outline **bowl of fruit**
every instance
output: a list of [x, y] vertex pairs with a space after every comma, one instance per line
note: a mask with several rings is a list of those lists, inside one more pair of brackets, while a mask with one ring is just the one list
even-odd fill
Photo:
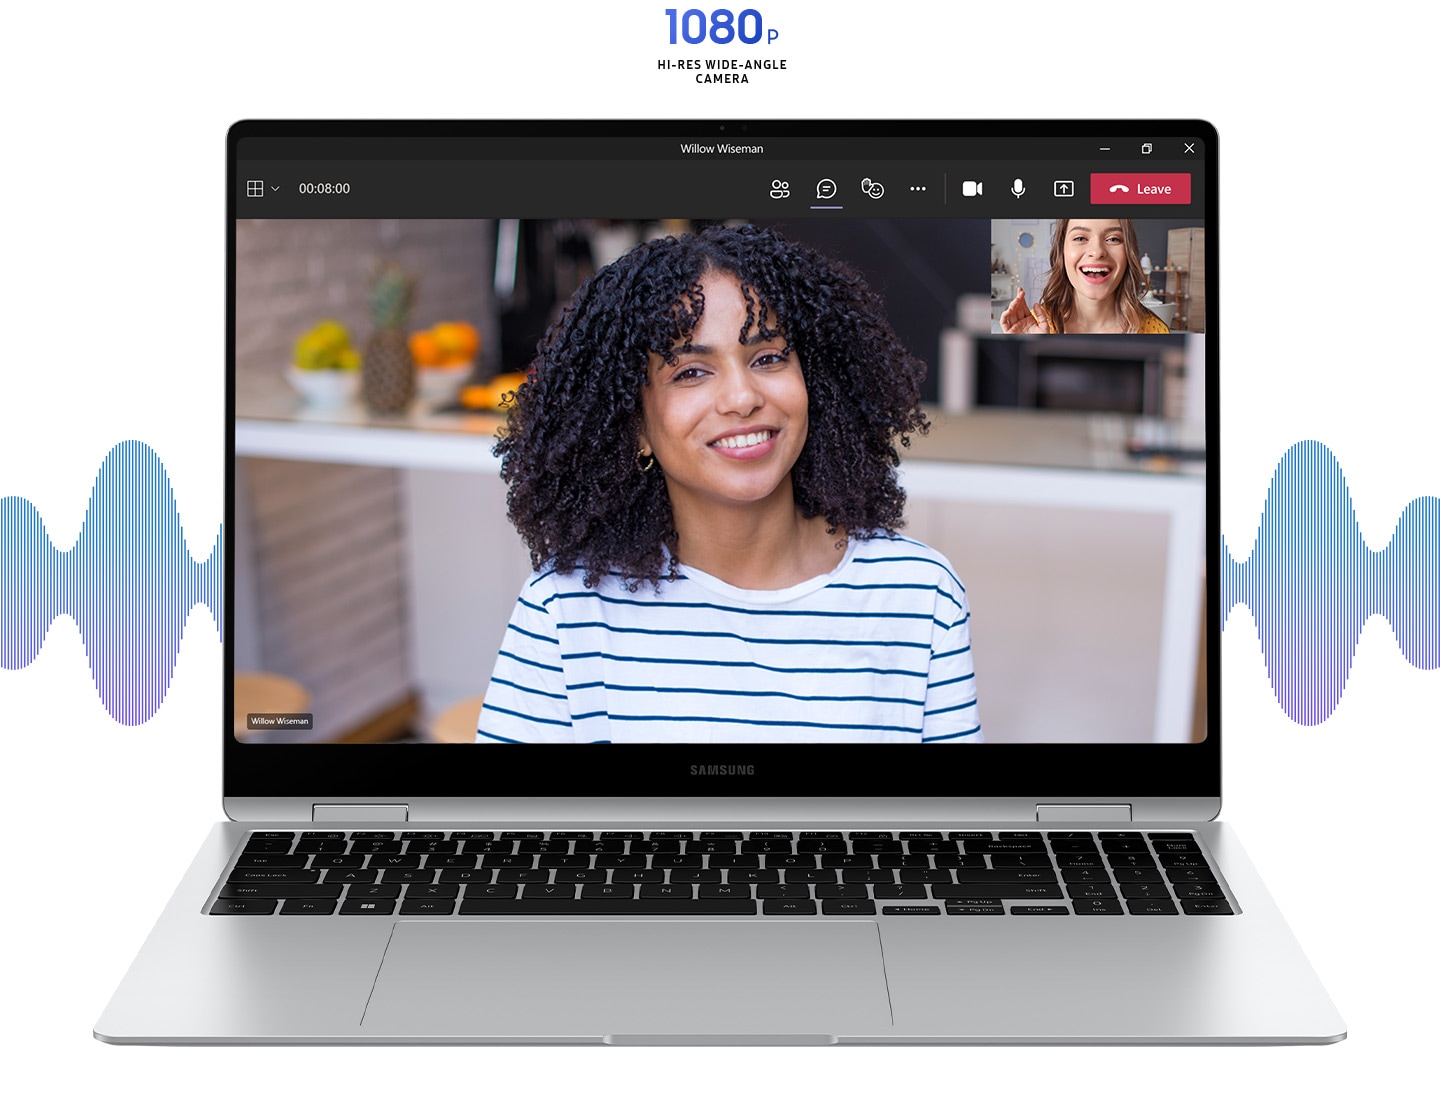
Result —
[[359, 381], [360, 354], [351, 344], [348, 330], [336, 320], [324, 320], [312, 327], [298, 338], [295, 344], [292, 363], [286, 373], [287, 380], [307, 404], [316, 409], [334, 409], [347, 405], [357, 397]]
[[461, 322], [438, 323], [429, 329], [412, 333], [409, 337], [409, 347], [416, 366], [417, 390], [421, 400], [434, 404], [452, 402], [473, 371], [476, 354], [480, 347], [479, 333], [472, 324]]

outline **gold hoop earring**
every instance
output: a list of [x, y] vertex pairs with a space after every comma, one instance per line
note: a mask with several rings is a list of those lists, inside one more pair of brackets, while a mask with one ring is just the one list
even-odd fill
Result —
[[[655, 466], [655, 459], [653, 453], [647, 453], [642, 450], [638, 450], [636, 456], [636, 466], [643, 472], [648, 472]], [[642, 458], [646, 459], [646, 463], [641, 463]]]

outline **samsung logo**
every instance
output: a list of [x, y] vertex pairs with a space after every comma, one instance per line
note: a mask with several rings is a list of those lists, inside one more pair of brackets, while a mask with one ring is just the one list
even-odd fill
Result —
[[690, 775], [724, 776], [743, 775], [752, 777], [755, 773], [755, 767], [752, 763], [748, 765], [690, 765]]

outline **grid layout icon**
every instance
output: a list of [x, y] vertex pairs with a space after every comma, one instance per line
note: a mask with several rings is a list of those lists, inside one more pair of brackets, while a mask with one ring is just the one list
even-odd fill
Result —
[[264, 197], [264, 184], [262, 180], [248, 180], [246, 184], [246, 196], [252, 198]]

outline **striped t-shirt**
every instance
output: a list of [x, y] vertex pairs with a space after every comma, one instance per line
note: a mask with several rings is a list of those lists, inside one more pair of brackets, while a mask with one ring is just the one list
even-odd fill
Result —
[[745, 590], [683, 565], [678, 578], [629, 592], [618, 577], [605, 577], [595, 589], [585, 589], [582, 573], [540, 572], [526, 583], [509, 624], [484, 701], [476, 741], [608, 743], [671, 742], [978, 742], [983, 740], [978, 716], [966, 592], [942, 555], [923, 545], [897, 536], [851, 541], [837, 569], [785, 590]]

